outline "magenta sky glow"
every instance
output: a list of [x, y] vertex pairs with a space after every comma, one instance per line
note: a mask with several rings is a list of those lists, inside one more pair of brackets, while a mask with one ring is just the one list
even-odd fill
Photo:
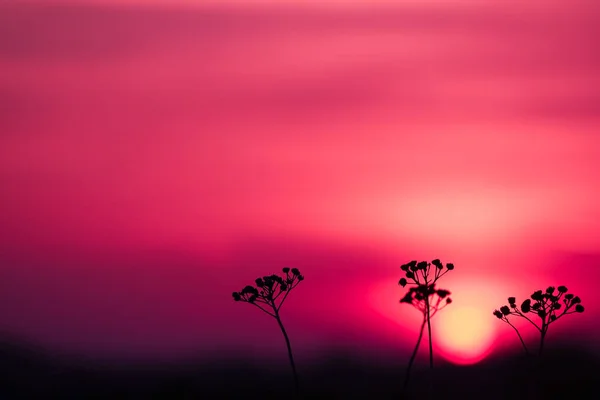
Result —
[[[595, 329], [600, 253], [600, 138], [598, 134], [600, 73], [598, 4], [582, 1], [528, 2], [403, 2], [397, 5], [316, 7], [279, 7], [266, 3], [243, 7], [233, 1], [227, 6], [150, 1], [122, 5], [98, 0], [76, 4], [9, 1], [0, 4], [0, 218], [1, 328], [59, 348], [88, 353], [174, 354], [225, 349], [259, 353], [281, 339], [270, 321], [231, 301], [230, 294], [258, 276], [290, 265], [301, 268], [307, 279], [286, 306], [287, 329], [307, 355], [335, 343], [370, 349], [411, 346], [415, 330], [413, 310], [399, 306], [399, 265], [413, 258], [441, 258], [458, 266], [443, 284], [455, 292], [455, 308], [474, 306], [492, 325], [488, 348], [510, 329], [494, 320], [490, 312], [510, 295], [526, 296], [539, 286], [566, 284], [583, 298], [589, 311], [564, 329]], [[256, 320], [257, 332], [240, 332], [236, 327]], [[591, 343], [593, 336], [578, 330], [569, 333]]]

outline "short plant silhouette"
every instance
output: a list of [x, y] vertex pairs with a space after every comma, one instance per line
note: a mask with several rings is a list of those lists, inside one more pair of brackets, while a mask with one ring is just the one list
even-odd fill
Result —
[[265, 313], [276, 319], [286, 342], [290, 364], [292, 369], [296, 393], [299, 394], [299, 382], [289, 338], [280, 317], [280, 310], [291, 291], [299, 285], [305, 278], [296, 267], [291, 269], [286, 267], [282, 270], [285, 275], [282, 277], [275, 274], [256, 279], [255, 282], [256, 287], [249, 285], [245, 287], [239, 292], [233, 292], [233, 300], [250, 304], [258, 308]]
[[[510, 322], [509, 317], [518, 317], [526, 319], [537, 329], [540, 334], [540, 338], [538, 354], [542, 355], [545, 340], [549, 327], [561, 318], [567, 315], [584, 312], [584, 308], [579, 297], [568, 292], [567, 286], [560, 286], [557, 288], [551, 286], [544, 290], [536, 290], [529, 299], [524, 300], [519, 307], [515, 297], [509, 297], [508, 300], [509, 305], [505, 305], [492, 312], [496, 317], [509, 325], [515, 330], [526, 353], [529, 354], [528, 349], [521, 335], [516, 327]], [[538, 325], [529, 317], [536, 314], [540, 321]]]
[[399, 282], [399, 286], [415, 285], [405, 295], [400, 301], [400, 303], [411, 304], [423, 314], [423, 320], [416, 345], [409, 361], [404, 386], [406, 388], [410, 376], [410, 372], [420, 345], [425, 327], [426, 325], [428, 329], [429, 349], [429, 358], [430, 368], [433, 368], [433, 351], [431, 329], [431, 318], [439, 311], [451, 303], [450, 292], [444, 289], [436, 289], [435, 285], [439, 279], [455, 267], [452, 263], [443, 264], [439, 259], [435, 259], [430, 263], [426, 261], [418, 262], [414, 260], [401, 266], [401, 270], [405, 272], [405, 277], [401, 278]]

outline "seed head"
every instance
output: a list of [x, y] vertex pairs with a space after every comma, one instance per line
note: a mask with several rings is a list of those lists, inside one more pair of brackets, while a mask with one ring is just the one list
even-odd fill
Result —
[[253, 287], [249, 285], [248, 285], [244, 287], [241, 292], [242, 295], [247, 294], [252, 294], [256, 292], [256, 289]]
[[531, 295], [531, 299], [538, 301], [544, 300], [543, 299], [543, 295], [541, 290], [538, 290]]
[[412, 303], [413, 297], [412, 299], [413, 292], [409, 292], [404, 295], [404, 296], [400, 301], [400, 303]]

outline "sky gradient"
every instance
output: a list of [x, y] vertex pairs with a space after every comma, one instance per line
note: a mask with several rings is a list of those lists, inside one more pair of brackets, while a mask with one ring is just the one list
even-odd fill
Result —
[[285, 266], [300, 268], [307, 279], [287, 303], [284, 317], [293, 342], [305, 354], [317, 354], [327, 346], [340, 345], [373, 352], [410, 348], [416, 335], [419, 313], [397, 303], [403, 292], [396, 284], [401, 275], [399, 265], [413, 259], [442, 258], [458, 267], [441, 285], [455, 292], [443, 326], [451, 326], [468, 307], [488, 321], [473, 328], [484, 335], [479, 355], [499, 347], [501, 337], [519, 349], [514, 333], [490, 314], [512, 294], [521, 298], [541, 287], [564, 284], [581, 296], [588, 311], [556, 329], [592, 345], [599, 328], [596, 283], [600, 275], [600, 135], [599, 5], [592, 1], [474, 2], [323, 3], [313, 6], [227, 3], [147, 1], [115, 2], [95, 0], [75, 3], [6, 1], [0, 5], [0, 227], [0, 328], [69, 351], [100, 355], [156, 356], [227, 351], [279, 358], [285, 350], [274, 321], [231, 300], [231, 292]]

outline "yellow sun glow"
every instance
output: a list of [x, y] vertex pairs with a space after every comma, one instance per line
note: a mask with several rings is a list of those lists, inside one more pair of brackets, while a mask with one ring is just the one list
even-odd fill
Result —
[[461, 306], [459, 307], [449, 307], [434, 318], [435, 340], [442, 356], [452, 362], [460, 364], [471, 364], [479, 361], [486, 356], [494, 339], [495, 331], [493, 324], [495, 321], [489, 317], [489, 313], [485, 313], [482, 309], [468, 306]]

